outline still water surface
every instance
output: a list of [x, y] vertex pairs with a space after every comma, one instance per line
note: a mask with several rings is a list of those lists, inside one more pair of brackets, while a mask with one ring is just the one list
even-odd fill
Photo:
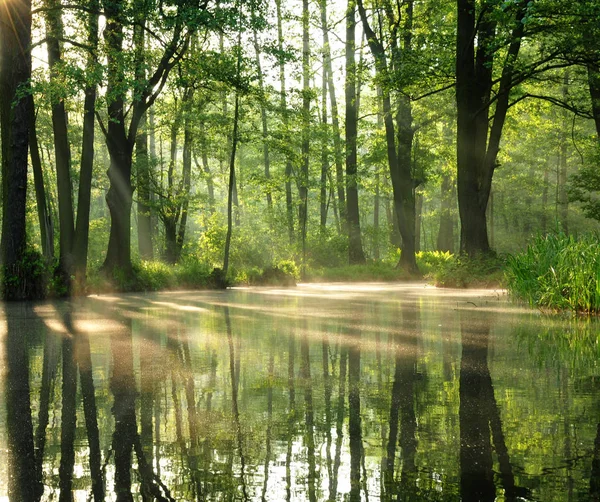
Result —
[[1, 324], [0, 417], [0, 500], [197, 500], [343, 501], [373, 500], [598, 500], [600, 496], [600, 377], [598, 335], [600, 327], [595, 320], [550, 317], [511, 305], [505, 296], [491, 291], [438, 290], [419, 284], [389, 285], [306, 285], [286, 290], [265, 289], [103, 296], [68, 302], [5, 305]]

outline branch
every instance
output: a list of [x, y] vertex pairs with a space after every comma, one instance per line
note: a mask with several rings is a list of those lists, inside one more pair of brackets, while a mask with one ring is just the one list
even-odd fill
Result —
[[108, 136], [108, 132], [106, 128], [98, 111], [95, 111], [95, 115], [102, 132], [106, 138]]
[[456, 83], [452, 81], [452, 83], [446, 85], [442, 87], [425, 93], [419, 96], [415, 97], [409, 96], [412, 102], [413, 101], [417, 101], [424, 98], [428, 97], [455, 87]]
[[96, 48], [79, 42], [74, 40], [63, 37], [58, 37], [54, 36], [52, 37], [46, 37], [34, 43], [32, 43], [31, 48], [32, 49], [41, 45], [47, 42], [51, 38], [60, 42], [67, 43], [73, 46], [89, 52], [91, 52]]
[[[570, 111], [576, 115], [583, 118], [592, 119], [594, 118], [592, 114], [581, 109], [573, 105], [555, 97], [528, 93], [518, 99], [520, 100], [527, 98], [532, 98], [547, 101], [555, 105]], [[510, 105], [515, 104], [516, 102]]]

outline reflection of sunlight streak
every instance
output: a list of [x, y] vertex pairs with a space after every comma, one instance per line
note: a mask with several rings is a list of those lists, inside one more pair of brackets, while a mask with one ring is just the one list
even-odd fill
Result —
[[153, 305], [163, 306], [168, 307], [175, 310], [195, 312], [210, 312], [210, 310], [202, 307], [193, 306], [189, 305], [180, 305], [174, 302], [170, 302], [156, 301], [150, 300], [149, 302]]

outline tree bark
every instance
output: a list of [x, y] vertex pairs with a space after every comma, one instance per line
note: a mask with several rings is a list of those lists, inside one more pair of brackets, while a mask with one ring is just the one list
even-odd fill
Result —
[[358, 116], [356, 82], [355, 37], [355, 14], [356, 8], [354, 0], [349, 0], [346, 13], [346, 81], [345, 85], [346, 125], [345, 129], [346, 137], [346, 176], [347, 208], [346, 212], [349, 241], [349, 264], [364, 264], [366, 260], [363, 252], [360, 229], [359, 207], [357, 181], [357, 136]]
[[454, 184], [450, 175], [446, 174], [442, 175], [441, 191], [440, 224], [436, 246], [438, 251], [454, 253], [454, 219], [452, 215], [452, 208], [454, 200]]
[[321, 167], [320, 190], [320, 195], [319, 199], [320, 205], [320, 227], [322, 232], [326, 229], [328, 208], [328, 190], [329, 166], [329, 149], [328, 145], [329, 139], [327, 121], [327, 76], [325, 66], [322, 71], [321, 117], [322, 136], [321, 153]]
[[189, 200], [191, 188], [192, 152], [192, 147], [194, 139], [192, 124], [191, 110], [194, 91], [192, 87], [184, 92], [184, 100], [182, 104], [184, 108], [184, 135], [183, 156], [182, 179], [182, 192], [178, 198], [181, 200], [179, 226], [177, 234], [176, 249], [176, 261], [180, 259], [182, 253], [185, 237], [188, 216]]
[[[4, 268], [4, 280], [3, 297], [8, 300], [25, 299], [26, 293], [21, 275], [20, 262], [26, 247], [26, 226], [25, 222], [28, 154], [30, 121], [29, 100], [20, 90], [29, 89], [29, 81], [31, 74], [31, 0], [16, 0], [0, 4], [0, 117], [2, 164], [3, 208], [1, 248], [1, 262]], [[10, 276], [19, 277], [18, 281], [5, 281]]]
[[329, 29], [327, 19], [327, 0], [320, 0], [321, 25], [323, 33], [323, 37], [324, 67], [327, 75], [331, 108], [331, 113], [333, 133], [335, 172], [336, 184], [338, 200], [338, 208], [343, 229], [346, 224], [346, 199], [343, 166], [342, 140], [340, 131], [338, 107], [335, 91], [334, 76], [332, 66], [331, 50], [329, 40]]
[[303, 38], [302, 65], [303, 82], [302, 97], [302, 135], [301, 158], [301, 166], [298, 183], [300, 204], [299, 207], [299, 216], [302, 250], [302, 275], [304, 276], [306, 272], [306, 247], [307, 231], [308, 209], [308, 196], [310, 141], [310, 56], [309, 23], [309, 0], [303, 0], [302, 22]]
[[[384, 120], [388, 162], [392, 183], [394, 206], [402, 239], [402, 251], [398, 266], [412, 274], [419, 274], [415, 256], [415, 222], [414, 189], [415, 182], [412, 177], [411, 152], [413, 135], [410, 99], [404, 95], [399, 96], [398, 105], [393, 116], [391, 96], [389, 86], [394, 83], [388, 81], [388, 85], [382, 87], [382, 108]], [[392, 53], [392, 63], [388, 65], [388, 59], [384, 46], [370, 26], [362, 0], [356, 0], [363, 26], [370, 49], [376, 63], [376, 70], [379, 75], [387, 80], [392, 72], [394, 61], [399, 59], [400, 48], [396, 46]], [[404, 26], [405, 34], [404, 51], [410, 51], [412, 24], [412, 1], [406, 5], [406, 18]]]
[[92, 76], [97, 64], [97, 50], [99, 39], [99, 15], [100, 5], [99, 0], [89, 0], [90, 12], [88, 16], [88, 43], [91, 48], [86, 64], [89, 80], [85, 89], [82, 146], [80, 165], [80, 173], [76, 223], [73, 250], [75, 265], [75, 277], [78, 290], [83, 291], [85, 286], [89, 235], [89, 224], [91, 201], [91, 189], [94, 158], [95, 120], [97, 89], [96, 81]]
[[260, 49], [258, 41], [258, 36], [255, 28], [253, 31], [253, 40], [255, 52], [255, 57], [258, 74], [258, 80], [260, 96], [261, 126], [262, 124], [263, 153], [264, 169], [266, 188], [266, 194], [267, 206], [269, 210], [272, 210], [272, 198], [270, 182], [270, 160], [268, 138], [268, 126], [265, 102], [264, 80], [261, 66], [260, 53]]
[[486, 1], [477, 21], [478, 14], [474, 0], [457, 0], [458, 12], [456, 63], [457, 141], [457, 176], [459, 211], [461, 223], [461, 252], [471, 256], [490, 252], [487, 229], [486, 211], [502, 133], [509, 105], [510, 90], [515, 85], [513, 81], [514, 66], [518, 56], [524, 31], [523, 19], [528, 5], [524, 3], [517, 4], [513, 27], [496, 97], [496, 105], [488, 138], [489, 109], [492, 84], [492, 69], [496, 31], [496, 23], [490, 10], [493, 6]]
[[[56, 173], [58, 196], [59, 222], [60, 235], [59, 244], [59, 267], [58, 272], [69, 293], [71, 278], [73, 272], [74, 262], [72, 251], [74, 239], [74, 219], [71, 176], [71, 155], [68, 132], [68, 121], [64, 98], [60, 96], [53, 96], [51, 108]], [[59, 69], [62, 62], [62, 54], [60, 42], [64, 37], [62, 17], [59, 0], [45, 0], [46, 14], [45, 18], [46, 26], [46, 40], [51, 83], [60, 78]]]
[[44, 179], [37, 135], [35, 112], [35, 105], [31, 96], [30, 109], [31, 116], [30, 139], [30, 152], [36, 197], [36, 201], [40, 231], [42, 251], [45, 259], [49, 262], [54, 256], [54, 243], [53, 222], [49, 210], [45, 187]]
[[[294, 214], [292, 188], [292, 182], [293, 172], [290, 154], [286, 154], [285, 167], [285, 180], [286, 208], [287, 222], [289, 239], [290, 243], [294, 243]], [[285, 63], [282, 55], [279, 60], [280, 94], [280, 104], [283, 117], [283, 123], [286, 140], [289, 139], [289, 122], [287, 106], [287, 97], [285, 70]], [[278, 41], [278, 50], [281, 55], [284, 51], [281, 0], [275, 0], [277, 15]]]

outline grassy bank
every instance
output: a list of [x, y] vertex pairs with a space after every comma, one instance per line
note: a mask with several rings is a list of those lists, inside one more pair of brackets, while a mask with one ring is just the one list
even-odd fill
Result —
[[525, 251], [508, 259], [506, 268], [507, 286], [512, 295], [527, 302], [532, 306], [560, 310], [579, 312], [598, 313], [600, 309], [600, 255], [599, 236], [591, 234], [579, 237], [567, 236], [563, 234], [556, 234], [536, 238]]

